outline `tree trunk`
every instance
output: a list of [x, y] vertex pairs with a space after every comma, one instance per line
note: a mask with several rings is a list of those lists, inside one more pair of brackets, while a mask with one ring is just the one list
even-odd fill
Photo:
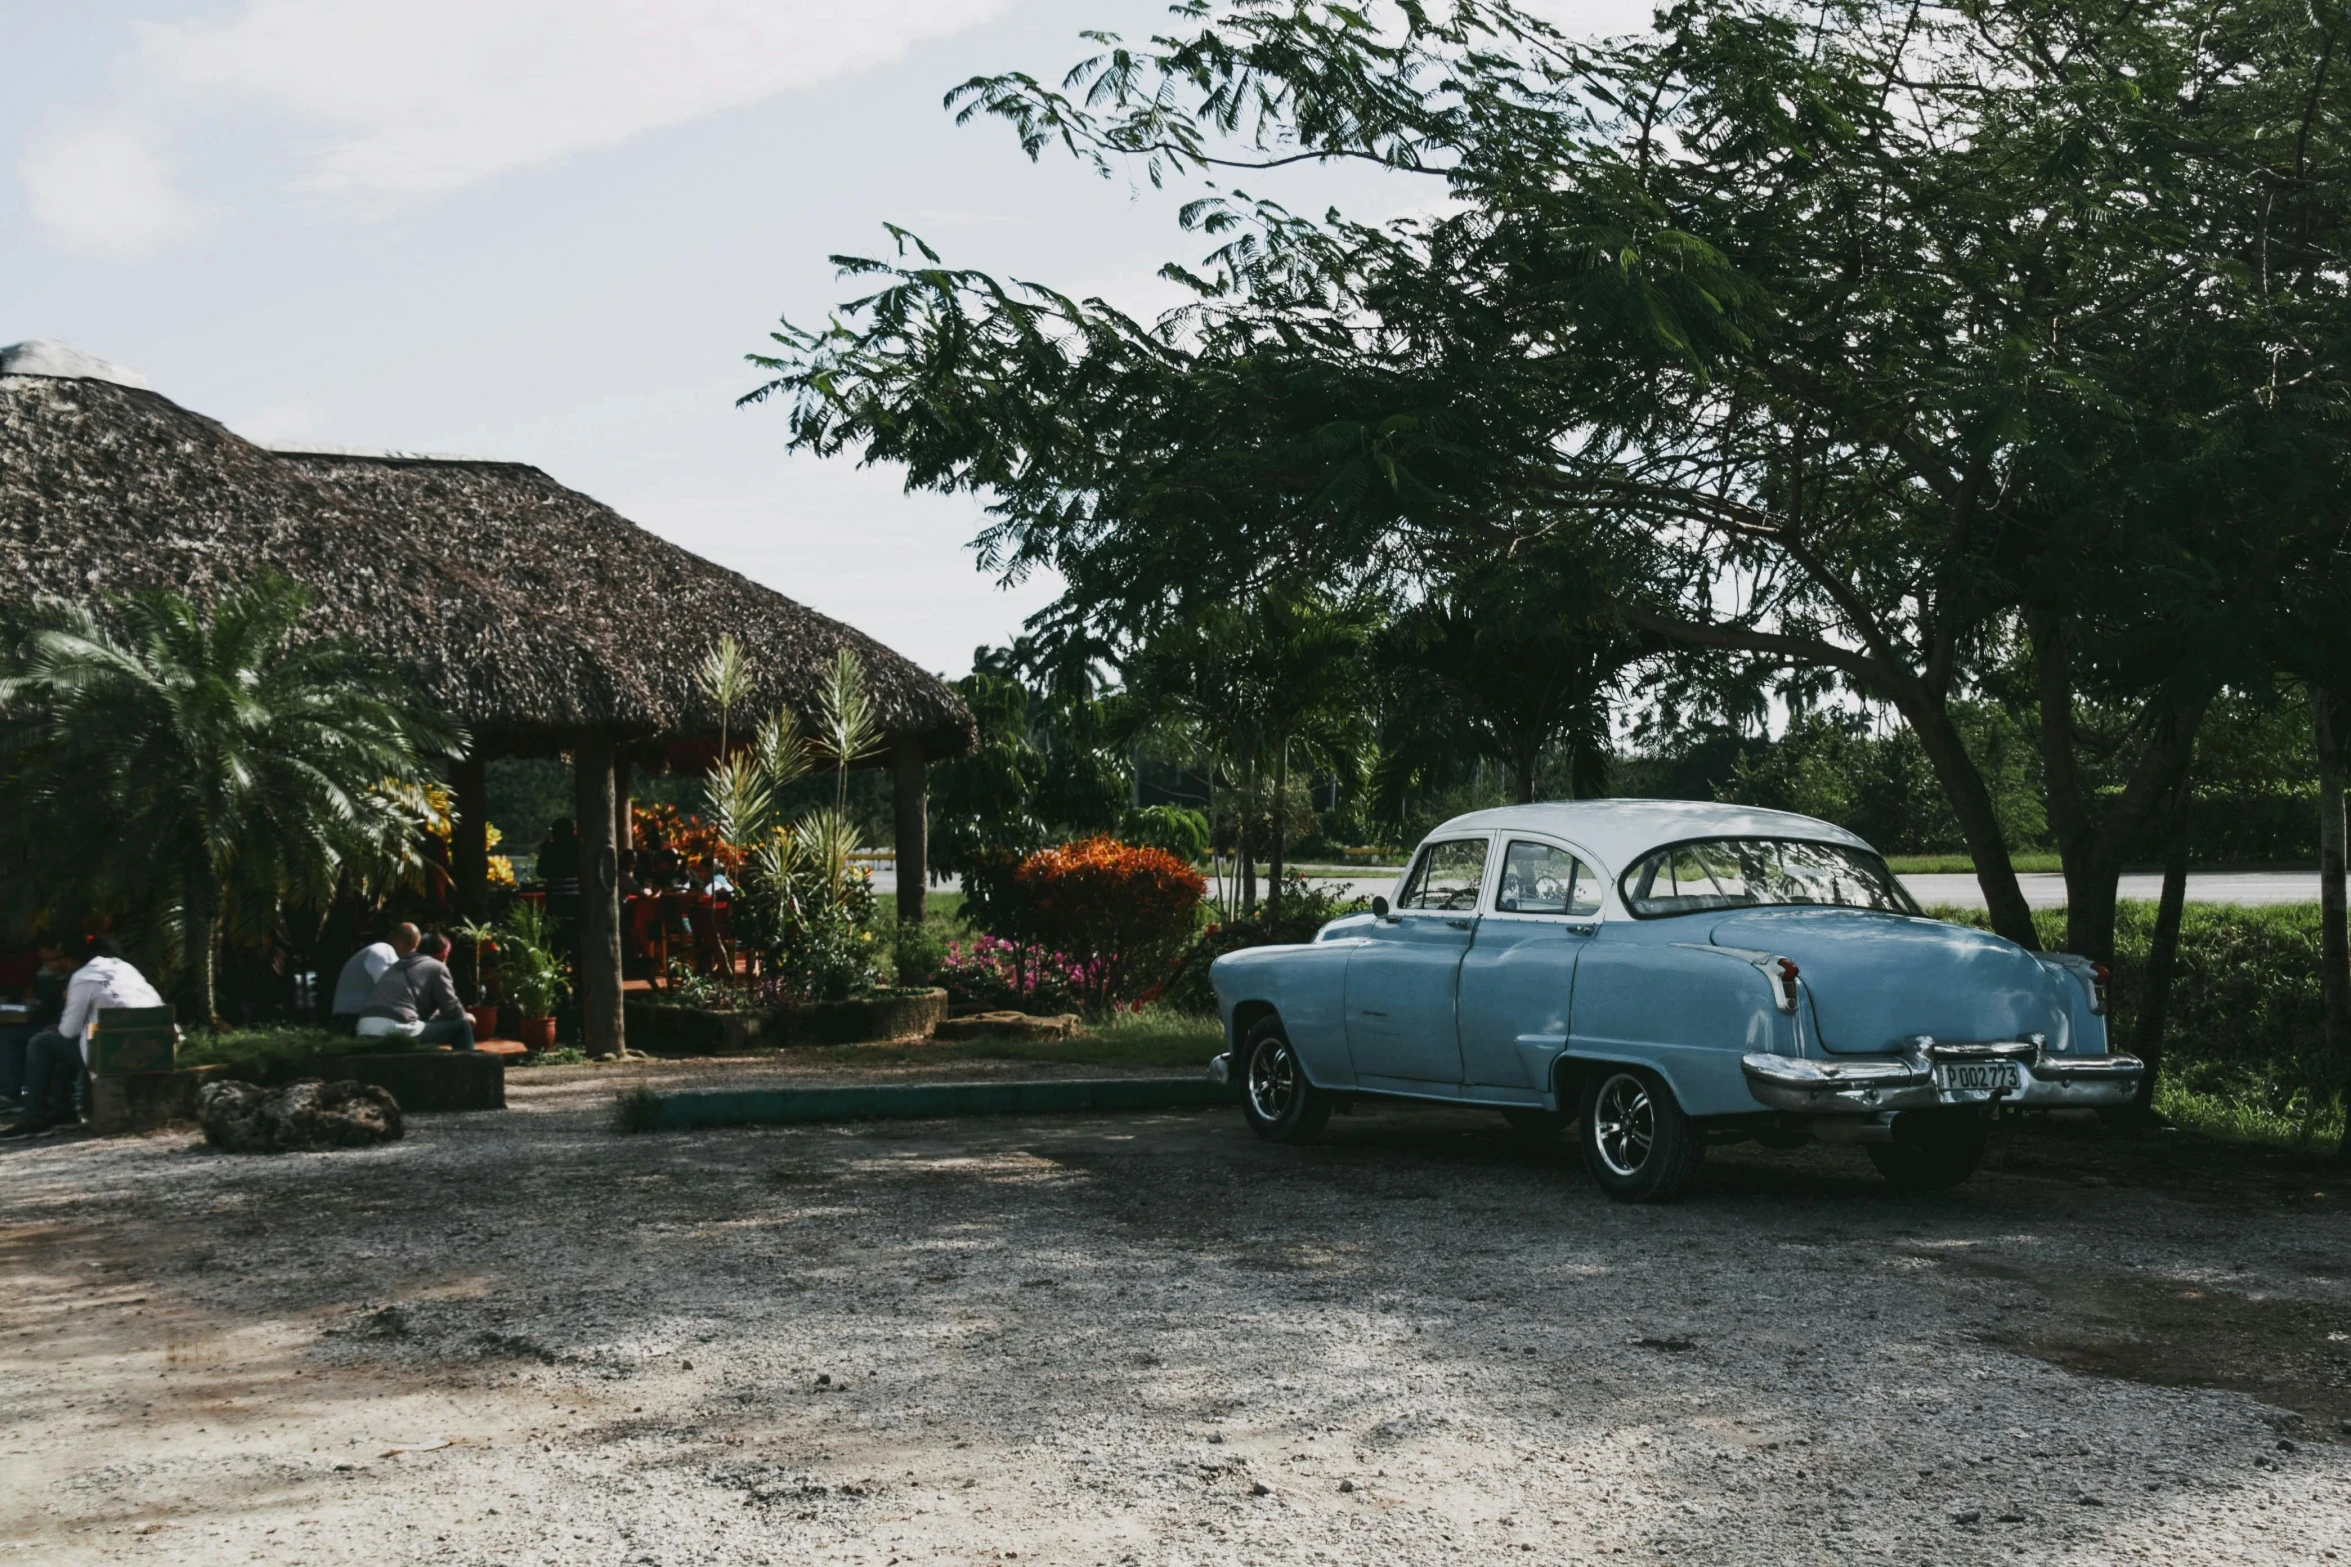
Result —
[[614, 764], [615, 830], [617, 848], [624, 852], [634, 850], [633, 815], [633, 766], [626, 753], [616, 755]]
[[2183, 914], [2188, 855], [2187, 812], [2188, 779], [2184, 773], [2168, 811], [2164, 876], [2142, 992], [2135, 1049], [2145, 1067], [2132, 1109], [2141, 1121], [2151, 1116], [2155, 1089], [2161, 1066]]
[[2067, 890], [2067, 949], [2097, 963], [2113, 964], [2115, 916], [2123, 853], [2182, 784], [2210, 694], [2150, 715], [2154, 724], [2120, 796], [2101, 810], [2094, 809], [2078, 765], [2073, 716], [2074, 694], [2065, 630], [2043, 615], [2027, 614], [2027, 627], [2034, 649], [2040, 711], [2040, 742], [2051, 825], [2063, 864]]
[[1996, 933], [2031, 950], [2040, 946], [2031, 909], [2022, 893], [1991, 794], [1945, 706], [1916, 693], [1911, 700], [1896, 702], [1925, 752], [1957, 820], [1986, 900], [1991, 926]]
[[[451, 855], [456, 909], [463, 918], [478, 922], [488, 919], [488, 849], [485, 764], [478, 750], [457, 762], [452, 769], [452, 799], [454, 814]], [[458, 948], [460, 994], [478, 1000], [484, 976], [480, 973], [473, 942]]]
[[219, 915], [219, 890], [211, 866], [199, 856], [187, 874], [189, 879], [183, 897], [183, 958], [187, 971], [184, 983], [190, 999], [191, 1025], [209, 1030], [218, 1028], [216, 979]]
[[1250, 817], [1255, 807], [1256, 761], [1251, 757], [1244, 762], [1239, 807], [1236, 813], [1236, 866], [1240, 874], [1241, 912], [1244, 918], [1255, 916], [1258, 901], [1255, 860], [1249, 832]]
[[924, 757], [919, 740], [903, 739], [897, 743], [892, 760], [894, 843], [897, 882], [896, 911], [899, 924], [921, 925], [927, 914], [927, 811]]
[[580, 1008], [583, 1047], [591, 1057], [604, 1058], [626, 1053], [622, 1003], [622, 954], [618, 882], [614, 747], [607, 736], [590, 735], [584, 737], [574, 751], [576, 812], [579, 834], [580, 886], [579, 955], [575, 976]]
[[[2347, 928], [2345, 786], [2342, 723], [2344, 716], [2330, 690], [2314, 686], [2310, 692], [2319, 771], [2320, 845], [2321, 977], [2325, 1040], [2331, 1059], [2341, 1065], [2351, 1054], [2351, 928]], [[2338, 1160], [2351, 1163], [2351, 1115], [2347, 1115], [2345, 1131], [2337, 1150]], [[2345, 1103], [2351, 1106], [2351, 1079], [2346, 1082]]]
[[1516, 748], [1513, 760], [1515, 798], [1517, 803], [1530, 804], [1536, 800], [1536, 775], [1540, 742], [1521, 741]]
[[1288, 774], [1287, 740], [1277, 754], [1274, 787], [1274, 806], [1272, 814], [1267, 904], [1269, 921], [1279, 916], [1286, 841], [1286, 786]]

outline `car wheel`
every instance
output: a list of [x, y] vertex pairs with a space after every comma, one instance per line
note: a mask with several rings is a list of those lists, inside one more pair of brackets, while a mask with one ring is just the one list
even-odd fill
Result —
[[1570, 1117], [1557, 1112], [1535, 1108], [1512, 1107], [1503, 1109], [1501, 1113], [1513, 1132], [1526, 1139], [1547, 1142], [1555, 1138], [1570, 1123]]
[[1590, 1074], [1577, 1123], [1585, 1160], [1606, 1195], [1626, 1202], [1660, 1202], [1677, 1197], [1696, 1176], [1704, 1157], [1704, 1141], [1661, 1078], [1643, 1068], [1608, 1067]]
[[1332, 1111], [1331, 1097], [1308, 1082], [1278, 1018], [1268, 1016], [1253, 1027], [1247, 1038], [1242, 1086], [1244, 1111], [1251, 1127], [1261, 1138], [1278, 1143], [1305, 1143], [1320, 1135]]
[[1991, 1127], [1990, 1117], [1965, 1111], [1956, 1114], [1910, 1115], [1896, 1122], [1896, 1142], [1867, 1144], [1866, 1153], [1882, 1177], [1897, 1190], [1911, 1192], [1943, 1191], [1962, 1183], [1977, 1170], [1985, 1154]]

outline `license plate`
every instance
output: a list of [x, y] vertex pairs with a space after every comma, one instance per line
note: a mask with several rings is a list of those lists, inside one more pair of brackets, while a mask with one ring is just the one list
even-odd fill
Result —
[[2016, 1091], [2020, 1086], [2016, 1065], [2010, 1061], [1942, 1063], [1934, 1067], [1934, 1080], [1938, 1091], [1949, 1094], [1987, 1094]]

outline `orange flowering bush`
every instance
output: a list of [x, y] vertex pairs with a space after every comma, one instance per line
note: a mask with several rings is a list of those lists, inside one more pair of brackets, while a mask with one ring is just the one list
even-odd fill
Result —
[[644, 851], [667, 850], [677, 855], [681, 862], [690, 866], [709, 858], [731, 877], [740, 873], [742, 853], [724, 842], [702, 817], [662, 803], [642, 804], [631, 802], [632, 832], [637, 847]]
[[1164, 973], [1193, 931], [1207, 883], [1194, 866], [1163, 850], [1126, 844], [1108, 837], [1096, 837], [1038, 851], [1021, 860], [1011, 879], [1022, 937], [1074, 961], [1087, 993], [1081, 999], [1097, 1010], [1126, 998]]

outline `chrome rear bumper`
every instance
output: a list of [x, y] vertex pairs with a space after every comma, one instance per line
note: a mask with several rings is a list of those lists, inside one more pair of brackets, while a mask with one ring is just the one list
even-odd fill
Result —
[[[2134, 1099], [2144, 1067], [2136, 1057], [2123, 1054], [2071, 1058], [2049, 1053], [2031, 1041], [1954, 1045], [1925, 1042], [1917, 1051], [1900, 1055], [1802, 1058], [1756, 1053], [1742, 1056], [1742, 1073], [1755, 1100], [1772, 1109], [1804, 1114], [1869, 1114], [1886, 1111], [1995, 1104], [2027, 1109], [2094, 1108], [2128, 1104]], [[1957, 1087], [1937, 1082], [1936, 1067], [2004, 1062], [2016, 1068], [2014, 1088]]]

